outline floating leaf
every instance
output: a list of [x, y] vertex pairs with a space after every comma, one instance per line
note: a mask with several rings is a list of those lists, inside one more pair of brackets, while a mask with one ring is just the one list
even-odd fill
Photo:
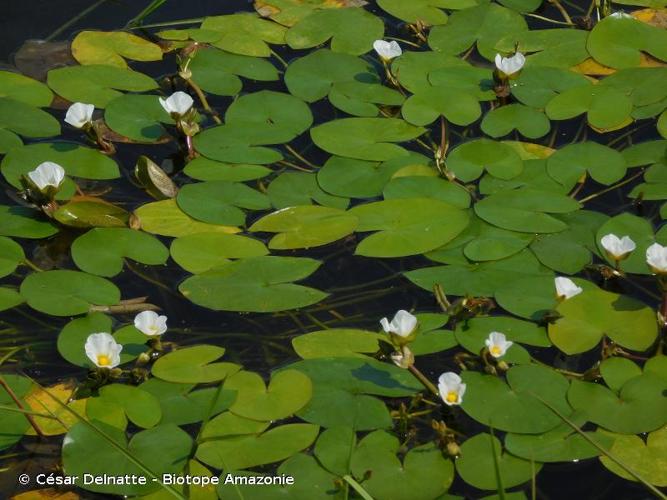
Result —
[[54, 69], [48, 72], [47, 83], [56, 93], [64, 98], [73, 102], [77, 101], [94, 104], [97, 108], [104, 108], [113, 99], [121, 95], [121, 90], [137, 92], [149, 91], [154, 89], [158, 86], [153, 79], [141, 73], [126, 69], [103, 65], [91, 65], [89, 66], [72, 66]]
[[256, 373], [247, 371], [241, 371], [227, 378], [224, 385], [225, 390], [236, 391], [237, 396], [230, 408], [230, 412], [242, 417], [260, 421], [271, 421], [286, 418], [297, 412], [307, 404], [312, 394], [312, 383], [306, 375], [297, 370], [287, 370], [274, 373], [267, 388], [261, 376]]
[[264, 177], [272, 173], [271, 169], [261, 165], [239, 164], [234, 164], [218, 162], [204, 157], [198, 157], [188, 163], [183, 171], [188, 176], [197, 180], [212, 181], [221, 180], [233, 182], [242, 182], [256, 179]]
[[[102, 400], [107, 404], [113, 404], [121, 407], [129, 420], [136, 425], [143, 428], [149, 428], [153, 427], [159, 423], [162, 416], [159, 402], [157, 398], [148, 392], [138, 387], [116, 383], [105, 386], [100, 389], [100, 400]], [[87, 400], [90, 405], [96, 398]]]
[[211, 181], [199, 183], [187, 184], [180, 189], [176, 199], [179, 207], [188, 215], [200, 221], [212, 224], [233, 225], [245, 225], [245, 214], [240, 208], [256, 210], [268, 209], [270, 205], [268, 198], [263, 194], [243, 184], [224, 181]]
[[198, 49], [189, 66], [193, 79], [202, 89], [215, 95], [230, 96], [238, 94], [242, 89], [243, 83], [239, 77], [263, 82], [278, 80], [279, 76], [277, 69], [268, 61], [254, 57], [229, 53], [213, 48]]
[[647, 349], [654, 341], [657, 335], [657, 330], [654, 311], [640, 302], [630, 297], [601, 290], [589, 290], [562, 302], [556, 309], [563, 316], [555, 322], [549, 325], [549, 335], [552, 342], [560, 349], [569, 355], [587, 351], [595, 347], [605, 335], [618, 344], [629, 349], [640, 351]]
[[201, 25], [201, 30], [208, 32], [214, 32], [210, 40], [214, 46], [232, 53], [250, 56], [267, 57], [271, 55], [271, 47], [267, 44], [284, 44], [286, 29], [282, 26], [263, 19], [255, 14], [241, 13], [231, 15], [206, 17]]
[[160, 357], [155, 363], [152, 368], [153, 375], [168, 382], [189, 383], [208, 383], [222, 380], [235, 373], [240, 369], [240, 365], [224, 362], [214, 362], [224, 354], [225, 349], [220, 347], [202, 344], [177, 350]]
[[0, 277], [3, 277], [12, 273], [25, 259], [25, 255], [21, 246], [12, 240], [12, 239], [0, 236]]
[[197, 233], [180, 237], [172, 242], [170, 249], [172, 258], [184, 269], [195, 274], [201, 273], [227, 264], [230, 259], [246, 258], [266, 255], [270, 252], [261, 241], [243, 236], [220, 233]]
[[515, 129], [524, 136], [532, 139], [536, 139], [547, 134], [551, 128], [548, 118], [540, 111], [534, 108], [525, 106], [521, 104], [510, 104], [495, 109], [486, 114], [481, 124], [482, 131], [486, 134], [492, 137], [501, 137], [509, 134]]
[[446, 0], [417, 0], [407, 3], [400, 0], [378, 0], [378, 5], [384, 10], [395, 17], [409, 23], [413, 23], [422, 22], [428, 25], [435, 25], [446, 24], [448, 18], [446, 13], [440, 9], [452, 8], [451, 3]]
[[[54, 436], [66, 433], [71, 426], [79, 421], [70, 411], [72, 410], [79, 413], [84, 413], [87, 403], [86, 399], [71, 400], [76, 386], [69, 381], [53, 385], [48, 387], [34, 386], [30, 393], [26, 395], [25, 400], [28, 409], [38, 413], [50, 415], [56, 418], [33, 416], [33, 420], [43, 435], [48, 436]], [[26, 435], [36, 436], [35, 429], [31, 427], [26, 431]]]
[[348, 357], [363, 356], [363, 354], [375, 354], [380, 348], [380, 341], [386, 340], [386, 336], [369, 331], [354, 329], [334, 328], [312, 332], [296, 337], [292, 340], [292, 345], [295, 351], [301, 358], [306, 359], [326, 357]]
[[314, 47], [324, 43], [330, 39], [332, 51], [358, 55], [362, 54], [370, 50], [375, 40], [384, 38], [384, 25], [382, 20], [364, 9], [356, 8], [346, 8], [344, 9], [325, 9], [316, 11], [305, 17], [289, 29], [285, 38], [287, 44], [294, 49], [301, 49]]
[[[601, 244], [601, 238], [606, 235], [612, 233], [620, 237], [628, 235], [635, 243], [636, 248], [628, 257], [620, 262], [620, 268], [625, 272], [641, 274], [650, 274], [651, 272], [646, 262], [646, 249], [655, 242], [656, 236], [654, 236], [652, 224], [644, 218], [626, 212], [613, 217], [600, 226], [596, 235], [596, 241], [600, 253], [610, 264], [615, 265], [614, 261], [607, 254]], [[662, 243], [667, 243], [661, 238], [659, 238]]]
[[383, 191], [383, 195], [386, 200], [392, 199], [415, 198], [429, 198], [441, 201], [462, 209], [468, 208], [470, 204], [470, 196], [469, 192], [458, 184], [443, 179], [426, 176], [408, 176], [404, 177], [396, 177], [386, 185]]
[[365, 238], [357, 247], [355, 254], [378, 257], [397, 257], [418, 254], [440, 247], [455, 237], [467, 226], [469, 219], [468, 213], [453, 206], [433, 199], [421, 198], [401, 198], [360, 205], [348, 211], [360, 220], [356, 232], [379, 231]]
[[20, 293], [26, 300], [29, 306], [38, 311], [56, 316], [69, 316], [87, 313], [92, 305], [104, 306], [117, 304], [120, 300], [120, 292], [114, 284], [103, 278], [81, 272], [66, 270], [52, 270], [28, 275], [21, 284]]
[[456, 469], [459, 475], [469, 484], [477, 488], [488, 490], [495, 490], [498, 486], [498, 475], [502, 480], [503, 487], [509, 488], [528, 481], [541, 469], [541, 464], [535, 464], [502, 451], [502, 445], [496, 437], [485, 433], [481, 433], [465, 441], [461, 447], [461, 456], [456, 462]]
[[76, 239], [72, 245], [71, 251], [74, 262], [82, 271], [107, 277], [115, 276], [123, 269], [124, 257], [149, 265], [160, 265], [165, 263], [169, 255], [167, 248], [157, 238], [145, 233], [125, 228], [94, 228]]
[[45, 107], [50, 105], [53, 99], [53, 94], [49, 88], [43, 83], [18, 73], [7, 71], [0, 71], [0, 97], [8, 98], [36, 107]]
[[82, 31], [77, 34], [71, 45], [72, 55], [81, 65], [107, 65], [122, 68], [128, 68], [125, 59], [140, 61], [154, 61], [162, 59], [162, 49], [156, 44], [130, 33], [118, 31], [109, 32], [95, 31]]
[[[535, 66], [527, 66], [521, 72], [516, 80], [511, 85], [511, 92], [520, 102], [528, 106], [541, 109], [545, 108], [552, 99], [560, 94], [577, 87], [583, 87], [588, 89], [591, 85], [588, 79], [584, 76], [578, 73], [564, 69], [551, 67]], [[580, 111], [577, 114], [584, 112]]]
[[520, 174], [523, 169], [523, 162], [517, 153], [509, 146], [503, 143], [487, 139], [476, 139], [462, 144], [451, 151], [447, 157], [447, 166], [456, 176], [464, 182], [469, 182], [479, 178], [485, 169], [494, 176], [503, 179], [510, 179]]
[[57, 210], [53, 212], [53, 218], [61, 224], [67, 226], [77, 228], [89, 228], [93, 227], [110, 228], [120, 228], [128, 225], [130, 214], [122, 208], [100, 199], [92, 197], [76, 197], [67, 203], [60, 206]]
[[[13, 133], [26, 137], [33, 138], [40, 138], [53, 136], [60, 133], [60, 125], [56, 119], [51, 115], [40, 109], [16, 100], [4, 97], [0, 97], [0, 132], [6, 136]], [[6, 137], [0, 139], [0, 149], [3, 153], [7, 152], [15, 146], [19, 146], [21, 142], [20, 139], [14, 140]]]
[[319, 186], [317, 178], [315, 174], [299, 172], [285, 172], [272, 181], [267, 190], [267, 193], [274, 207], [280, 209], [293, 206], [310, 205], [314, 201], [321, 205], [334, 208], [346, 209], [349, 203], [349, 199], [327, 193]]
[[613, 356], [604, 360], [600, 364], [600, 372], [607, 386], [614, 391], [619, 391], [626, 382], [631, 379], [642, 374], [642, 369], [634, 362], [626, 358]]
[[235, 233], [240, 231], [235, 227], [203, 223], [192, 218], [180, 209], [177, 204], [175, 199], [168, 199], [160, 201], [144, 204], [137, 209], [134, 214], [138, 220], [138, 224], [141, 229], [147, 232], [160, 235], [179, 237], [193, 234], [209, 232], [224, 233]]
[[145, 190], [153, 197], [158, 200], [174, 198], [179, 190], [169, 176], [156, 164], [146, 156], [140, 156], [135, 165], [134, 174], [136, 178]]
[[424, 133], [424, 129], [409, 124], [402, 120], [393, 118], [346, 118], [328, 122], [312, 128], [310, 132], [313, 142], [322, 149], [336, 155], [367, 160], [384, 161], [400, 156], [405, 156], [409, 153], [400, 146], [391, 143], [407, 141], [418, 137]]
[[417, 93], [406, 100], [402, 109], [402, 114], [405, 120], [415, 125], [422, 126], [430, 124], [441, 116], [445, 117], [449, 121], [457, 125], [469, 125], [478, 119], [481, 114], [481, 108], [476, 98], [471, 94], [454, 89], [448, 89], [437, 86], [423, 87]]
[[270, 312], [303, 307], [323, 300], [328, 295], [318, 290], [292, 283], [311, 275], [320, 265], [318, 261], [307, 258], [264, 256], [234, 261], [220, 268], [190, 277], [178, 286], [181, 292], [196, 304], [216, 310], [264, 312]]
[[263, 232], [280, 233], [270, 239], [269, 248], [274, 249], [285, 249], [308, 248], [324, 245], [340, 239], [352, 233], [357, 226], [359, 221], [357, 217], [340, 209], [317, 206], [298, 206], [285, 208], [263, 217], [252, 225], [248, 230], [254, 232]]
[[134, 141], [143, 142], [153, 142], [164, 140], [167, 133], [161, 123], [173, 123], [172, 119], [161, 106], [157, 95], [143, 95], [125, 94], [112, 99], [107, 105], [104, 116], [106, 124], [115, 132]]
[[[0, 425], [2, 425], [3, 432], [0, 436], [0, 449], [4, 450], [11, 447], [20, 440], [31, 425], [24, 415], [19, 412], [0, 409]], [[2, 379], [13, 392], [16, 397], [22, 399], [29, 393], [32, 388], [32, 381], [26, 377], [14, 374], [3, 374]], [[0, 393], [0, 405], [12, 408], [17, 408], [16, 403], [4, 388]], [[25, 403], [21, 404], [25, 407]]]

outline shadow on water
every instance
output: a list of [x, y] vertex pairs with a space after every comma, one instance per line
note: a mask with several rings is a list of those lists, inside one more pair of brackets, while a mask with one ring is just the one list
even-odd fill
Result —
[[[403, 271], [433, 264], [424, 257], [384, 260], [353, 256], [357, 239], [351, 238], [301, 254], [324, 261], [322, 267], [304, 283], [332, 293], [324, 306], [312, 306], [300, 311], [271, 314], [245, 314], [213, 311], [192, 304], [173, 288], [188, 274], [172, 262], [158, 268], [131, 263], [113, 280], [123, 292], [123, 298], [150, 296], [150, 301], [168, 311], [171, 340], [183, 345], [198, 343], [220, 344], [227, 348], [226, 360], [243, 364], [247, 368], [264, 373], [298, 359], [289, 342], [296, 335], [332, 326], [378, 329], [377, 320], [400, 308], [421, 311], [439, 311], [432, 295], [412, 285], [400, 275]], [[63, 361], [56, 349], [57, 333], [68, 322], [23, 308], [2, 313], [0, 331], [5, 324], [18, 325], [20, 331], [9, 336], [0, 334], [2, 347], [31, 345], [19, 355], [14, 369], [23, 370], [43, 383], [70, 378], [82, 378], [81, 370]], [[638, 486], [613, 475], [593, 459], [578, 463], [545, 465], [538, 478], [537, 497], [543, 499], [643, 499], [649, 496]], [[5, 2], [0, 27], [0, 64], [11, 60], [11, 56], [26, 39], [47, 37], [94, 3], [89, 0], [23, 0]], [[122, 178], [104, 184], [113, 187], [108, 199], [131, 211], [145, 201], [145, 193], [130, 180], [136, 157], [145, 154], [177, 172], [180, 165], [175, 144], [158, 146], [118, 145], [117, 160], [123, 168]], [[16, 490], [16, 473], [43, 471], [59, 458], [60, 448], [53, 445], [40, 445], [34, 440], [27, 439], [9, 453], [0, 465], [12, 467], [11, 472], [0, 476], [0, 496], [7, 497]], [[113, 30], [123, 26], [150, 2], [108, 0], [58, 34], [55, 39], [69, 39], [83, 28]], [[167, 0], [166, 4], [150, 17], [151, 23], [252, 10], [246, 0]], [[25, 248], [28, 257], [42, 267], [75, 268], [69, 257], [69, 244], [79, 233], [66, 231], [47, 243], [26, 243]], [[637, 181], [593, 200], [586, 208], [614, 215], [623, 211], [633, 211], [657, 221], [657, 204], [632, 207], [627, 195]], [[421, 370], [433, 381], [443, 371], [457, 369], [450, 358], [436, 354], [420, 357]], [[544, 361], [574, 370], [589, 366], [586, 356], [569, 357], [565, 366], [556, 349], [539, 352]], [[556, 147], [581, 138], [580, 121], [560, 122]], [[622, 292], [655, 306], [656, 299], [622, 281], [614, 285]], [[167, 56], [162, 64], [136, 65], [139, 71], [167, 73], [175, 67], [173, 56]], [[357, 369], [362, 378], [386, 387], [395, 387], [395, 381], [380, 379], [370, 366]], [[450, 491], [471, 498], [484, 495], [457, 479]], [[315, 164], [322, 164], [326, 157], [302, 139], [299, 150], [304, 151]], [[457, 425], [467, 434], [486, 429], [458, 414]], [[637, 133], [618, 142], [653, 139], [654, 130], [641, 127]], [[589, 130], [587, 139], [606, 143], [622, 132], [600, 135]], [[316, 123], [332, 119], [316, 103], [313, 107]], [[211, 105], [218, 109], [226, 109], [231, 99], [211, 97]], [[12, 204], [14, 200], [9, 189], [0, 193], [0, 204]], [[118, 325], [130, 323], [131, 316], [118, 315], [114, 318]], [[587, 186], [581, 193], [582, 197], [595, 192], [601, 186]], [[17, 273], [9, 284], [19, 285], [24, 273]], [[176, 172], [175, 179], [179, 182], [188, 181], [186, 176]], [[65, 131], [64, 140], [79, 138], [75, 134]], [[84, 182], [83, 189], [95, 189], [95, 182]], [[283, 82], [267, 87], [285, 91]], [[640, 285], [651, 288], [651, 281], [647, 277]], [[280, 54], [289, 61], [290, 54], [281, 49]], [[87, 492], [85, 498], [104, 498]], [[454, 135], [452, 147], [462, 140]], [[60, 120], [63, 112], [54, 112]]]

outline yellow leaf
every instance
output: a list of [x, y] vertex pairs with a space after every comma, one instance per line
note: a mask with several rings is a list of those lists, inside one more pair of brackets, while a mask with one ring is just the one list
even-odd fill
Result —
[[[69, 427], [78, 421], [77, 417], [73, 415], [51, 398], [43, 388], [36, 386], [25, 398], [25, 402], [31, 410], [39, 413], [57, 416], [59, 420], [37, 416], [33, 417], [36, 424], [40, 429], [44, 435], [50, 436], [63, 434], [67, 432]], [[85, 415], [86, 400], [77, 400], [67, 403], [73, 394], [74, 386], [73, 382], [64, 382], [45, 388], [49, 393], [57, 398], [60, 402], [65, 403], [72, 409], [78, 413]], [[26, 433], [28, 436], [37, 434], [31, 426]]]
[[140, 61], [153, 61], [162, 59], [163, 50], [158, 45], [130, 33], [118, 32], [83, 31], [76, 36], [71, 45], [72, 54], [77, 61], [83, 65], [101, 64], [123, 68], [127, 68], [127, 64], [124, 58]]
[[648, 9], [643, 9], [632, 12], [631, 15], [637, 19], [647, 24], [663, 29], [667, 29], [667, 9], [654, 9], [646, 8]]
[[506, 144], [513, 148], [518, 153], [522, 160], [537, 159], [545, 159], [552, 155], [555, 151], [555, 149], [538, 144], [516, 141], [502, 141]]

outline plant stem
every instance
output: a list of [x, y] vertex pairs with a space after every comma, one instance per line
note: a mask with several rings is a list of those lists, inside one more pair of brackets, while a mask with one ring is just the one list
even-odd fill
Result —
[[30, 260], [27, 258], [26, 257], [23, 261], [24, 264], [29, 267], [35, 271], [39, 272], [43, 272], [44, 270], [39, 267]]
[[47, 42], [52, 40], [74, 24], [82, 19], [92, 12], [108, 0], [98, 0], [97, 2], [82, 11], [77, 15], [66, 22], [54, 31], [43, 40], [47, 41]]
[[24, 415], [37, 434], [41, 438], [45, 438], [41, 430], [37, 425], [34, 419], [29, 410], [26, 410], [24, 406], [11, 388], [6, 382], [2, 376], [0, 376], [0, 386], [2, 386], [10, 397], [15, 403], [19, 409], [25, 411]]
[[630, 177], [622, 181], [590, 195], [578, 201], [581, 203], [585, 203], [615, 189], [627, 184], [631, 182], [640, 176], [644, 173], [644, 169], [640, 169], [637, 173], [634, 174]]
[[222, 121], [219, 117], [217, 112], [211, 108], [205, 95], [201, 88], [190, 78], [184, 80], [187, 84], [197, 95], [204, 109], [210, 114], [214, 121], [218, 124], [222, 124]]
[[142, 29], [151, 28], [168, 27], [181, 25], [186, 24], [192, 24], [201, 23], [205, 18], [201, 17], [197, 18], [186, 19], [171, 21], [162, 22], [147, 24], [139, 26], [128, 26], [128, 29]]
[[526, 16], [538, 19], [555, 24], [568, 26], [572, 26], [575, 24], [566, 22], [554, 20], [546, 17], [535, 14], [529, 13], [525, 13]]
[[300, 160], [307, 165], [312, 168], [315, 169], [319, 168], [319, 167], [310, 162], [305, 158], [297, 151], [292, 147], [288, 144], [285, 144], [285, 148], [295, 157]]
[[284, 68], [288, 68], [288, 64], [278, 53], [271, 49], [271, 54], [282, 64]]
[[364, 500], [373, 500], [373, 498], [362, 486], [362, 485], [355, 480], [348, 474], [343, 476], [343, 478]]
[[568, 24], [573, 25], [572, 19], [570, 17], [566, 10], [562, 5], [559, 0], [548, 0], [550, 4], [557, 8], [565, 20]]
[[430, 382], [426, 376], [413, 365], [410, 365], [408, 369], [426, 388], [436, 396], [440, 396], [438, 390], [435, 385]]
[[125, 28], [139, 26], [145, 18], [161, 7], [167, 0], [153, 0], [150, 4], [137, 15], [126, 24]]

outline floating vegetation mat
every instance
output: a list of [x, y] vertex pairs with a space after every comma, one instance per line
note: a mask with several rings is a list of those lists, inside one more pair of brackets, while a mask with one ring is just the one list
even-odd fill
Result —
[[141, 26], [142, 16], [120, 31], [78, 31], [70, 42], [27, 43], [0, 73], [0, 169], [4, 191], [0, 208], [0, 462], [5, 474], [3, 498], [111, 498], [440, 500], [458, 498], [664, 498], [667, 485], [667, 229], [667, 17], [664, 0], [574, 3], [563, 0], [376, 0], [258, 0], [244, 12]]

